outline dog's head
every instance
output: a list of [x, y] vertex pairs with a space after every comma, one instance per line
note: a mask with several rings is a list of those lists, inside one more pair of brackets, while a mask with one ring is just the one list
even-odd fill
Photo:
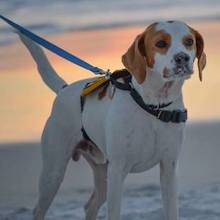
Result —
[[198, 60], [199, 77], [202, 81], [202, 71], [206, 64], [206, 56], [204, 52], [204, 42], [200, 33], [182, 22], [176, 21], [168, 21], [166, 22], [161, 22], [150, 25], [144, 32], [137, 36], [133, 43], [128, 50], [122, 57], [122, 62], [129, 72], [133, 74], [137, 81], [140, 85], [147, 77], [149, 71], [153, 74], [157, 74], [164, 82], [189, 78], [193, 72], [193, 64], [196, 57]]

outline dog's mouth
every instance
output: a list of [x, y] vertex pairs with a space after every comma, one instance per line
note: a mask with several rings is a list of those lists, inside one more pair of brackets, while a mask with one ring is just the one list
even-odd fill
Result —
[[178, 76], [182, 77], [186, 76], [190, 76], [193, 72], [191, 69], [188, 65], [184, 65], [180, 66], [177, 65], [174, 69], [173, 67], [173, 73]]
[[165, 68], [163, 74], [164, 78], [169, 79], [176, 79], [180, 78], [183, 79], [189, 79], [193, 73], [193, 70], [187, 65], [176, 65], [173, 69], [169, 69]]

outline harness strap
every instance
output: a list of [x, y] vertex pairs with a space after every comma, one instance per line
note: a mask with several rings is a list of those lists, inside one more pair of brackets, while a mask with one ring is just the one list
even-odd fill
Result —
[[95, 144], [88, 135], [85, 130], [83, 126], [81, 129], [84, 140], [85, 139]]
[[160, 120], [164, 122], [171, 122], [176, 123], [185, 122], [187, 119], [187, 110], [182, 111], [178, 110], [168, 111], [170, 110], [161, 110], [161, 108], [164, 108], [170, 105], [172, 102], [165, 104], [160, 105], [157, 109], [156, 106], [152, 105], [146, 105], [143, 100], [141, 96], [139, 94], [135, 89], [131, 89], [130, 94], [135, 102], [142, 108], [146, 111]]
[[[110, 82], [117, 88], [121, 90], [129, 91], [131, 96], [136, 103], [143, 109], [150, 114], [154, 116], [161, 121], [166, 122], [178, 123], [185, 122], [187, 119], [187, 111], [186, 109], [182, 111], [180, 110], [175, 110], [171, 111], [167, 110], [161, 110], [166, 107], [167, 107], [173, 103], [171, 102], [158, 105], [146, 105], [141, 96], [133, 86], [132, 87], [131, 80], [131, 74], [126, 70], [121, 70], [115, 72], [109, 76], [109, 81], [107, 81], [107, 85]], [[84, 138], [94, 143], [88, 135], [83, 127], [82, 128], [82, 133]], [[83, 111], [85, 100], [85, 96], [80, 96], [81, 102], [81, 111]], [[120, 82], [116, 79], [120, 79], [118, 78], [123, 78], [125, 82], [125, 83]], [[85, 88], [87, 85], [86, 83]]]
[[[130, 94], [134, 101], [143, 109], [160, 120], [164, 122], [169, 122], [178, 123], [185, 122], [187, 119], [187, 110], [185, 109], [184, 111], [176, 110], [171, 111], [167, 110], [161, 110], [161, 109], [169, 106], [173, 102], [158, 105], [160, 106], [154, 105], [149, 105], [145, 104], [145, 103], [140, 95], [131, 85], [131, 77], [130, 73], [126, 70], [122, 70], [122, 72], [119, 76], [115, 75], [110, 75], [110, 80], [113, 85], [117, 88], [122, 90], [126, 90], [130, 91]], [[116, 80], [122, 76], [127, 77], [127, 79], [126, 83], [122, 83]]]

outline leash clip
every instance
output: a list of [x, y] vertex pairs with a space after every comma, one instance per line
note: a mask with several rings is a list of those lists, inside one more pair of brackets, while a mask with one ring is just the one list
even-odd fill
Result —
[[107, 69], [107, 71], [104, 71], [105, 77], [106, 79], [110, 79], [111, 74], [110, 69]]

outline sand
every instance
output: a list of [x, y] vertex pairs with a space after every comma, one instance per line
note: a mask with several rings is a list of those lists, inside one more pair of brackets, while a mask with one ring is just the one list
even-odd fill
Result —
[[[179, 165], [179, 184], [180, 192], [195, 188], [201, 188], [214, 184], [212, 183], [220, 182], [220, 159], [220, 143], [219, 139], [220, 121], [216, 122], [198, 123], [189, 123], [186, 128], [186, 135], [181, 154]], [[40, 143], [29, 143], [21, 144], [0, 144], [0, 206], [16, 206], [21, 205], [29, 207], [32, 207], [36, 200], [37, 190], [37, 182], [39, 177], [41, 166], [40, 147]], [[79, 190], [92, 189], [92, 174], [90, 169], [86, 162], [82, 159], [77, 163], [71, 161], [57, 199], [64, 201], [69, 198], [75, 199], [76, 194]], [[144, 186], [148, 184], [159, 184], [159, 170], [157, 166], [149, 171], [139, 174], [130, 174], [126, 181], [127, 188]]]

